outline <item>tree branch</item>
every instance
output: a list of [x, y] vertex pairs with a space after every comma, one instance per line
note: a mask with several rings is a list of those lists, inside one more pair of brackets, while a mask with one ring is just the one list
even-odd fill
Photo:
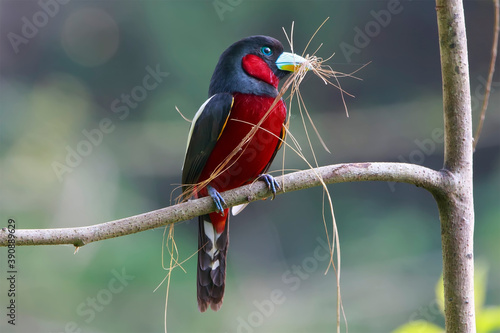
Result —
[[475, 333], [474, 290], [473, 238], [474, 224], [473, 190], [472, 183], [472, 158], [473, 148], [471, 107], [467, 45], [464, 14], [462, 0], [437, 0], [436, 4], [441, 60], [443, 88], [443, 99], [445, 134], [445, 155], [444, 168], [450, 172], [450, 176], [458, 180], [455, 187], [447, 189], [443, 192], [435, 195], [440, 215], [442, 240], [445, 311], [446, 332]]
[[475, 152], [483, 126], [486, 112], [488, 105], [492, 82], [493, 82], [493, 76], [495, 69], [495, 65], [497, 57], [498, 42], [499, 38], [500, 30], [500, 0], [493, 0], [494, 10], [494, 25], [493, 40], [492, 44], [490, 62], [487, 82], [485, 88], [485, 92], [478, 125], [474, 137], [473, 145], [473, 149]]
[[[113, 221], [84, 227], [48, 229], [20, 229], [15, 231], [16, 239], [16, 246], [27, 245], [46, 245], [69, 244], [79, 247], [97, 241], [131, 234], [160, 227], [169, 224], [191, 219], [197, 216], [213, 212], [215, 208], [210, 197], [205, 197], [146, 213]], [[406, 182], [426, 189], [438, 196], [442, 188], [451, 186], [446, 173], [411, 164], [399, 163], [353, 163], [332, 165], [309, 170], [291, 173], [277, 178], [286, 192], [310, 188], [321, 185], [320, 176], [326, 184], [360, 181], [377, 181]], [[229, 207], [257, 200], [272, 196], [263, 182], [256, 183], [221, 193]], [[4, 227], [0, 232], [0, 246], [8, 246], [8, 230]], [[282, 188], [277, 194], [285, 193]]]

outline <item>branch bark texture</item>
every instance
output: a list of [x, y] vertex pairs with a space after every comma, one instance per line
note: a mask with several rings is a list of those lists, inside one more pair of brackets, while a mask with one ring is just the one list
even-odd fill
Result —
[[[188, 220], [197, 216], [213, 212], [215, 207], [211, 198], [205, 197], [146, 213], [113, 221], [84, 227], [48, 229], [16, 229], [16, 246], [27, 245], [46, 245], [69, 244], [79, 247], [92, 242], [131, 234], [163, 226], [172, 223]], [[404, 182], [425, 188], [437, 195], [444, 186], [449, 186], [447, 174], [417, 165], [401, 163], [354, 163], [327, 166], [309, 170], [292, 173], [276, 178], [283, 187], [277, 194], [309, 188], [322, 185], [321, 179], [327, 184], [358, 181], [377, 181]], [[259, 181], [253, 184], [221, 193], [229, 207], [266, 198], [272, 195], [264, 183]], [[4, 227], [0, 232], [0, 246], [8, 246], [8, 230]]]
[[467, 43], [463, 5], [462, 0], [437, 0], [436, 4], [442, 71], [445, 138], [445, 153], [444, 168], [456, 182], [450, 182], [454, 185], [435, 195], [439, 209], [441, 225], [442, 243], [446, 332], [476, 333], [475, 324], [474, 299], [474, 272], [473, 249], [474, 216], [472, 172], [472, 158], [473, 150], [471, 108]]

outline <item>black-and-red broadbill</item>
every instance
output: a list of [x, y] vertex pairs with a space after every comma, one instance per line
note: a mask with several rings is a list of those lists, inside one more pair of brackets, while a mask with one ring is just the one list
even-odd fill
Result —
[[[182, 181], [185, 191], [190, 184], [194, 190], [185, 195], [198, 197], [211, 196], [219, 211], [199, 217], [199, 245], [197, 280], [197, 294], [199, 311], [204, 312], [209, 306], [216, 311], [221, 307], [224, 293], [226, 269], [226, 257], [228, 246], [228, 232], [229, 210], [224, 207], [225, 203], [219, 193], [250, 183], [258, 178], [265, 181], [271, 191], [275, 192], [279, 186], [272, 176], [266, 173], [282, 143], [285, 134], [286, 108], [282, 100], [275, 103], [273, 109], [269, 111], [278, 94], [278, 82], [306, 60], [292, 53], [283, 52], [283, 45], [277, 40], [267, 36], [251, 36], [236, 42], [223, 52], [212, 76], [209, 88], [209, 98], [200, 108], [194, 117], [190, 129], [182, 176]], [[255, 133], [243, 143], [245, 136], [265, 117]], [[201, 187], [195, 185], [208, 180], [208, 185]], [[219, 168], [218, 174], [213, 173]]]

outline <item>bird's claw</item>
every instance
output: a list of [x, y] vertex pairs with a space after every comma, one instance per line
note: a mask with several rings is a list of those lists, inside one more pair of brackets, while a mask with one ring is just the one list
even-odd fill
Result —
[[214, 202], [215, 205], [217, 209], [216, 212], [221, 213], [223, 217], [224, 215], [224, 207], [226, 204], [225, 200], [223, 199], [221, 195], [217, 190], [210, 186], [207, 186], [207, 189], [208, 193]]
[[272, 199], [274, 199], [278, 190], [282, 189], [281, 188], [279, 184], [274, 177], [268, 174], [261, 174], [258, 179], [265, 182], [268, 188], [272, 193]]

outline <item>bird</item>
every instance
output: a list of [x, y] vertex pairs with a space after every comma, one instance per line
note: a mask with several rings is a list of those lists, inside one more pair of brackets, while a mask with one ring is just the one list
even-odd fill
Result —
[[264, 181], [274, 196], [280, 187], [275, 178], [266, 173], [282, 144], [286, 133], [286, 107], [282, 99], [277, 99], [279, 82], [292, 72], [297, 71], [301, 64], [306, 63], [306, 59], [294, 53], [284, 52], [284, 48], [280, 41], [268, 36], [257, 35], [244, 38], [232, 44], [221, 54], [210, 81], [208, 93], [209, 98], [204, 102], [196, 113], [191, 123], [182, 171], [183, 199], [196, 198], [210, 196], [217, 208], [215, 212], [198, 217], [198, 256], [197, 279], [197, 299], [199, 311], [204, 313], [209, 307], [215, 312], [221, 308], [225, 289], [226, 267], [226, 259], [228, 247], [229, 211], [220, 193], [251, 183], [257, 179]]

